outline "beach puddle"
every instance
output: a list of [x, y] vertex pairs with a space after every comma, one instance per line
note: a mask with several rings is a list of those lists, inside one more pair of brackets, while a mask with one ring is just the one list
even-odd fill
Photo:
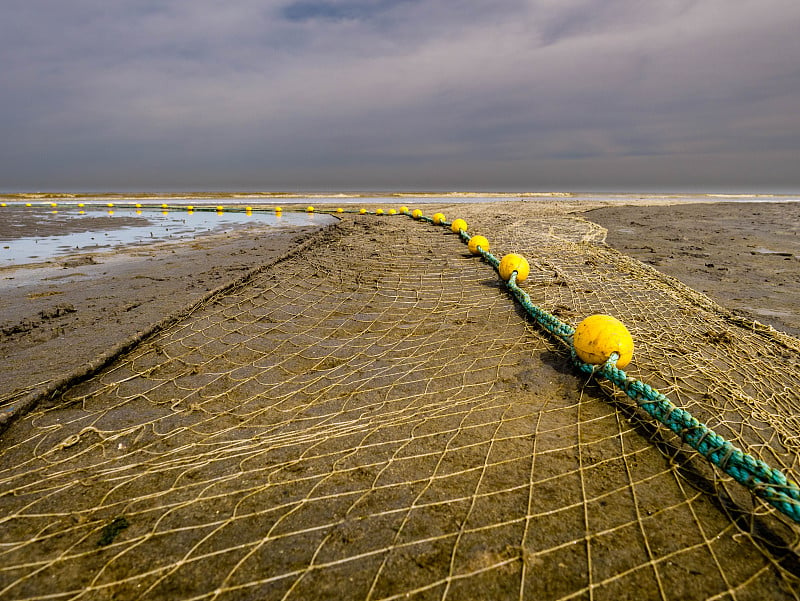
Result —
[[761, 307], [755, 307], [745, 306], [744, 308], [749, 311], [760, 316], [767, 317], [775, 317], [792, 318], [795, 314], [790, 311], [786, 311], [774, 310]]
[[786, 251], [779, 251], [773, 250], [763, 247], [759, 247], [751, 251], [751, 254], [766, 255], [772, 255], [784, 257], [792, 257], [794, 253]]
[[100, 252], [132, 246], [141, 246], [159, 242], [187, 240], [209, 233], [221, 233], [246, 226], [283, 227], [308, 226], [322, 226], [333, 222], [334, 218], [325, 214], [289, 213], [278, 215], [272, 212], [246, 212], [242, 209], [215, 211], [203, 206], [203, 210], [191, 211], [177, 209], [165, 210], [153, 208], [105, 207], [88, 205], [80, 208], [76, 206], [52, 209], [39, 206], [29, 207], [5, 207], [1, 214], [3, 218], [0, 228], [0, 266], [11, 266], [41, 262], [73, 253]]

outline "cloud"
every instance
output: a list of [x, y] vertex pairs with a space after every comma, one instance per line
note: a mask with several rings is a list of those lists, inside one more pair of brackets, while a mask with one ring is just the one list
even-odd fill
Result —
[[[145, 186], [219, 187], [293, 185], [388, 185], [460, 187], [458, 181], [498, 188], [511, 180], [532, 189], [558, 172], [560, 187], [580, 187], [647, 184], [629, 173], [633, 164], [660, 186], [725, 185], [725, 173], [739, 181], [742, 161], [751, 158], [751, 185], [800, 185], [795, 174], [774, 171], [799, 153], [800, 125], [795, 108], [800, 86], [800, 43], [793, 26], [800, 17], [800, 5], [787, 0], [752, 2], [671, 0], [643, 4], [632, 0], [427, 1], [239, 1], [231, 3], [191, 0], [101, 2], [97, 0], [9, 0], [0, 7], [0, 123], [8, 141], [0, 152], [0, 187], [113, 185], [122, 179]], [[705, 171], [692, 170], [687, 157], [702, 157]]]
[[289, 4], [281, 8], [281, 15], [290, 21], [302, 22], [315, 20], [332, 21], [354, 20], [361, 21], [379, 18], [395, 11], [398, 6], [411, 2], [417, 2], [421, 0], [376, 0], [366, 1], [362, 0], [332, 1], [300, 0]]

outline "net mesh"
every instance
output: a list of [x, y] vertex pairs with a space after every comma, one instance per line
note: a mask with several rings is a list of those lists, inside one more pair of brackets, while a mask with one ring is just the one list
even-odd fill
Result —
[[[454, 233], [406, 218], [366, 216], [351, 217], [317, 235], [316, 243], [199, 307], [187, 317], [118, 358], [110, 367], [25, 415], [4, 433], [0, 481], [0, 597], [6, 599], [300, 599], [313, 598], [706, 599], [795, 599], [800, 597], [797, 526], [714, 468], [607, 385], [575, 375], [567, 352], [523, 315], [487, 264], [470, 255]], [[573, 324], [589, 313], [610, 312], [628, 325], [638, 346], [628, 373], [653, 385], [747, 452], [789, 473], [800, 474], [798, 430], [800, 350], [796, 339], [757, 325], [748, 326], [681, 284], [600, 244], [605, 230], [554, 208], [508, 206], [488, 214], [478, 205], [449, 207], [490, 240], [494, 253], [522, 252], [531, 262], [531, 276], [521, 285], [541, 307]]]

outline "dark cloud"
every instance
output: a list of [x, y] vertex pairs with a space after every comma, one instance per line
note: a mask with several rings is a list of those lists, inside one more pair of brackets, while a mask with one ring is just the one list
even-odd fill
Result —
[[107, 2], [99, 0], [8, 0], [0, 5], [0, 121], [5, 140], [0, 150], [0, 188], [207, 188], [342, 187], [539, 188], [800, 189], [800, 121], [797, 117], [800, 44], [794, 25], [800, 20], [800, 4], [787, 0], [752, 2], [672, 0], [644, 4], [633, 0], [423, 1], [302, 0], [291, 2], [184, 0]]
[[389, 14], [400, 5], [420, 0], [396, 0], [328, 1], [301, 1], [289, 3], [281, 9], [281, 15], [290, 21], [306, 21], [319, 19], [326, 20], [369, 20]]

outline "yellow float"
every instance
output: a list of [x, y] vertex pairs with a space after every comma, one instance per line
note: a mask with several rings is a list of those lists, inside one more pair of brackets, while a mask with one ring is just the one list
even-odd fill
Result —
[[523, 256], [515, 253], [511, 253], [506, 255], [501, 259], [498, 270], [502, 279], [508, 281], [513, 273], [517, 271], [516, 282], [522, 282], [528, 277], [530, 269], [528, 262]]
[[634, 344], [631, 335], [623, 323], [612, 316], [601, 314], [597, 314], [588, 317], [581, 321], [575, 330], [573, 337], [573, 343], [576, 353], [581, 360], [590, 364], [604, 364], [614, 352], [620, 356], [615, 365], [621, 369], [628, 365], [632, 359]]
[[467, 222], [463, 219], [458, 218], [454, 220], [451, 224], [451, 229], [453, 233], [458, 233], [462, 230], [467, 232], [468, 226]]
[[488, 252], [490, 249], [489, 241], [483, 236], [477, 235], [471, 237], [468, 243], [468, 248], [472, 254], [476, 255], [480, 255], [479, 248], [485, 252]]

